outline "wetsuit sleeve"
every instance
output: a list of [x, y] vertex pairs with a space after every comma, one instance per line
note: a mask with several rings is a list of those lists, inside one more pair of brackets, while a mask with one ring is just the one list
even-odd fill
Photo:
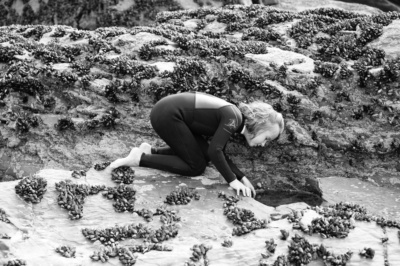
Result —
[[245, 174], [241, 172], [228, 156], [226, 154], [224, 150], [225, 158], [226, 160], [231, 169], [236, 176], [237, 179], [240, 180], [245, 176]]
[[214, 135], [208, 149], [208, 155], [211, 161], [228, 183], [235, 181], [236, 177], [228, 162], [229, 160], [233, 164], [229, 159], [227, 160], [224, 153], [224, 148], [227, 142], [231, 136], [238, 128], [242, 122], [242, 117], [240, 111], [235, 107], [230, 105], [220, 109], [222, 118], [221, 119], [219, 126]]

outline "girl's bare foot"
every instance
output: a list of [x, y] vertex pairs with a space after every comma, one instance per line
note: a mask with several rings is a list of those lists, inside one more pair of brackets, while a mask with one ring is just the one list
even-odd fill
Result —
[[110, 169], [113, 170], [119, 167], [124, 166], [134, 167], [135, 166], [139, 166], [141, 156], [143, 152], [138, 148], [134, 147], [136, 148], [133, 148], [127, 157], [118, 159], [111, 163], [109, 166]]
[[141, 144], [139, 148], [143, 153], [147, 154], [151, 154], [151, 145], [145, 142]]

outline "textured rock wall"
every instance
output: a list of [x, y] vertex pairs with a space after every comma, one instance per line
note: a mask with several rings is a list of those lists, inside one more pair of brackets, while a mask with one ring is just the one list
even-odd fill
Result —
[[297, 1], [289, 0], [264, 0], [260, 1], [254, 0], [102, 0], [80, 1], [40, 0], [0, 0], [0, 25], [22, 24], [63, 25], [68, 25], [82, 29], [93, 30], [99, 27], [118, 26], [126, 26], [153, 25], [157, 12], [168, 10], [195, 9], [202, 7], [219, 7], [230, 4], [239, 4], [248, 5], [253, 4], [276, 5], [280, 8], [292, 11], [301, 11], [305, 9], [323, 7], [332, 7], [359, 12], [363, 12], [367, 14], [376, 13], [377, 9], [363, 5], [327, 0], [312, 1], [308, 0]]
[[[399, 13], [367, 15], [326, 8], [305, 11], [298, 13], [256, 5], [159, 13], [156, 26], [127, 28], [119, 27], [100, 28], [94, 31], [82, 31], [66, 26], [16, 26], [2, 27], [0, 42], [2, 68], [0, 90], [1, 176], [3, 180], [15, 179], [44, 167], [68, 169], [88, 168], [96, 162], [112, 160], [127, 154], [132, 147], [146, 141], [154, 145], [163, 144], [149, 125], [148, 117], [152, 106], [159, 99], [167, 95], [186, 91], [201, 91], [213, 94], [235, 103], [257, 99], [267, 101], [285, 115], [286, 129], [281, 138], [265, 148], [248, 148], [242, 136], [234, 136], [226, 150], [254, 183], [274, 189], [301, 190], [318, 193], [314, 179], [326, 176], [343, 176], [364, 178], [388, 186], [398, 186], [399, 125], [398, 88], [399, 64], [392, 41], [398, 39], [398, 33], [391, 29], [399, 20]], [[375, 42], [383, 44], [374, 49]]]

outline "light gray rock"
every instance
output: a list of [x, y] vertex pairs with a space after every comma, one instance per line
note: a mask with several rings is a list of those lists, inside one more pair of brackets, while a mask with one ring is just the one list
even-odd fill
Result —
[[381, 49], [385, 51], [387, 60], [388, 59], [395, 59], [395, 58], [400, 56], [400, 48], [399, 50], [400, 42], [400, 30], [399, 32], [400, 24], [400, 20], [394, 20], [392, 23], [387, 26], [386, 25], [383, 29], [383, 33], [380, 37], [368, 44], [369, 47], [374, 48]]

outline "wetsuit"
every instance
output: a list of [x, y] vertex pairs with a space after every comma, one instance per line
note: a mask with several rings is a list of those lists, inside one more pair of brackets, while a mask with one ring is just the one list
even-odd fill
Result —
[[[150, 115], [151, 124], [156, 132], [166, 143], [169, 147], [157, 148], [152, 148], [152, 154], [143, 154], [140, 161], [140, 166], [163, 170], [187, 176], [194, 176], [201, 175], [204, 171], [208, 161], [211, 161], [226, 180], [229, 183], [237, 179], [241, 180], [244, 175], [233, 163], [228, 156], [224, 152], [226, 144], [232, 134], [236, 132], [241, 132], [244, 126], [244, 119], [239, 109], [235, 106], [219, 98], [203, 93], [194, 93], [186, 92], [165, 97], [155, 104]], [[209, 144], [203, 136], [212, 136], [212, 140]]]

